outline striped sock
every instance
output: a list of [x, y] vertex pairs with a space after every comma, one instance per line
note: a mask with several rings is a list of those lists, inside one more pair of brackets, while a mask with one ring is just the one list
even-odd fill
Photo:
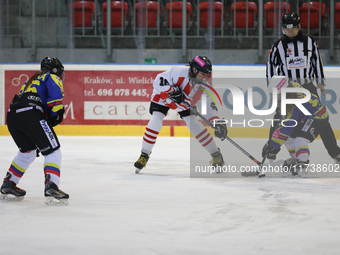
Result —
[[8, 171], [11, 175], [10, 181], [12, 181], [18, 184], [21, 178], [24, 174], [32, 162], [35, 160], [36, 156], [36, 150], [31, 151], [26, 153], [23, 153], [19, 151], [16, 157], [14, 158]]

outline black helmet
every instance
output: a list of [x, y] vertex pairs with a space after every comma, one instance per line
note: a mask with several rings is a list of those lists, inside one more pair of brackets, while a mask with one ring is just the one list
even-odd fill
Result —
[[62, 79], [63, 79], [64, 72], [64, 68], [61, 62], [55, 57], [45, 57], [41, 62], [41, 71], [43, 68], [45, 69], [49, 72], [53, 74], [55, 74]]
[[283, 16], [281, 22], [282, 28], [289, 28], [297, 26], [299, 27], [300, 25], [300, 18], [298, 14], [294, 13], [288, 13]]
[[[212, 71], [212, 65], [210, 60], [205, 56], [196, 56], [190, 63], [189, 61], [190, 67], [190, 71], [192, 74], [192, 78], [195, 78], [198, 72], [201, 72], [208, 75], [209, 79]], [[200, 81], [198, 80], [194, 82], [208, 82], [205, 80]], [[195, 70], [193, 69], [194, 67], [195, 69]]]
[[[189, 63], [191, 68], [192, 72], [194, 73], [198, 73], [198, 71], [201, 71], [203, 73], [207, 74], [211, 74], [212, 70], [212, 65], [210, 60], [205, 56], [197, 56]], [[196, 69], [196, 71], [194, 72], [192, 69], [194, 66]]]

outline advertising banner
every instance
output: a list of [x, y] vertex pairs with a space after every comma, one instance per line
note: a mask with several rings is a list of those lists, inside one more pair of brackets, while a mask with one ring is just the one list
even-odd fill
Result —
[[[174, 65], [65, 65], [64, 96], [65, 115], [61, 126], [70, 127], [91, 127], [100, 126], [100, 130], [105, 126], [126, 129], [136, 127], [143, 127], [129, 134], [138, 134], [143, 131], [150, 118], [149, 109], [153, 88], [153, 82], [158, 73], [169, 69]], [[211, 84], [221, 99], [221, 103], [215, 98], [220, 118], [226, 119], [232, 135], [253, 137], [255, 132], [260, 132], [264, 129], [266, 134], [275, 113], [262, 115], [260, 113], [271, 107], [271, 102], [265, 77], [265, 66], [236, 66], [214, 65], [213, 70], [213, 78]], [[14, 95], [19, 93], [21, 86], [39, 69], [39, 65], [3, 65], [0, 74], [1, 81], [0, 94], [1, 99], [0, 106], [0, 125], [6, 125], [6, 113]], [[340, 120], [338, 116], [340, 109], [340, 89], [338, 85], [340, 67], [325, 67], [326, 85], [326, 96], [321, 96], [321, 103], [325, 105], [330, 116], [330, 122], [336, 134], [340, 128]], [[172, 128], [178, 126], [185, 128], [185, 122], [181, 120], [176, 111], [170, 110], [162, 125]], [[198, 109], [204, 114], [203, 104]], [[262, 133], [255, 137], [263, 136]]]
[[[146, 125], [150, 118], [149, 109], [153, 87], [153, 82], [159, 71], [65, 71], [66, 75], [64, 83], [64, 95], [65, 117], [62, 125]], [[35, 71], [24, 70], [20, 71], [10, 70], [5, 70], [5, 107], [7, 110], [14, 95], [18, 93], [23, 83], [26, 82]], [[184, 125], [176, 111], [170, 111], [164, 123], [166, 125]]]

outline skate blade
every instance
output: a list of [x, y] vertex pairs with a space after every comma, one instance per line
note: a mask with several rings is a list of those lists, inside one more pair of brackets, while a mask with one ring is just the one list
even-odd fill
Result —
[[285, 171], [283, 172], [282, 173], [282, 177], [288, 178], [296, 175], [293, 175], [293, 173], [289, 171]]
[[51, 205], [64, 206], [68, 205], [68, 199], [57, 199], [51, 196], [47, 196], [49, 197], [46, 197], [45, 204], [47, 205]]
[[138, 174], [139, 174], [142, 169], [136, 168], [135, 169], [135, 173]]
[[260, 173], [257, 171], [249, 171], [247, 172], [246, 170], [245, 172], [241, 172], [241, 175], [244, 177], [256, 176]]
[[302, 177], [300, 178], [305, 178], [307, 173], [307, 171], [303, 171], [305, 170], [301, 171], [298, 171], [298, 176]]
[[262, 170], [263, 170], [267, 169], [271, 167], [282, 167], [284, 163], [284, 161], [285, 160], [282, 159], [272, 162], [264, 164], [263, 163]]
[[300, 174], [298, 175], [302, 178], [306, 178], [307, 177], [306, 174]]
[[283, 172], [282, 175], [282, 177], [294, 179], [299, 178], [304, 178], [306, 177], [306, 173], [302, 173], [298, 172], [295, 174], [294, 174], [291, 172]]
[[4, 194], [0, 193], [0, 200], [5, 201], [22, 201], [24, 198], [24, 196], [20, 196], [20, 197], [12, 195], [13, 194]]

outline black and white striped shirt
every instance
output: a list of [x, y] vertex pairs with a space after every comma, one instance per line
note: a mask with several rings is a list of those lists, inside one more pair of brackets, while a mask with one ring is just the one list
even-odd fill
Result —
[[323, 65], [316, 41], [310, 35], [303, 34], [299, 31], [298, 35], [292, 40], [285, 36], [281, 38], [273, 45], [269, 54], [266, 71], [266, 75], [268, 84], [273, 75], [285, 76], [294, 81], [296, 81], [303, 85], [315, 80], [316, 84], [324, 84], [324, 78]]

